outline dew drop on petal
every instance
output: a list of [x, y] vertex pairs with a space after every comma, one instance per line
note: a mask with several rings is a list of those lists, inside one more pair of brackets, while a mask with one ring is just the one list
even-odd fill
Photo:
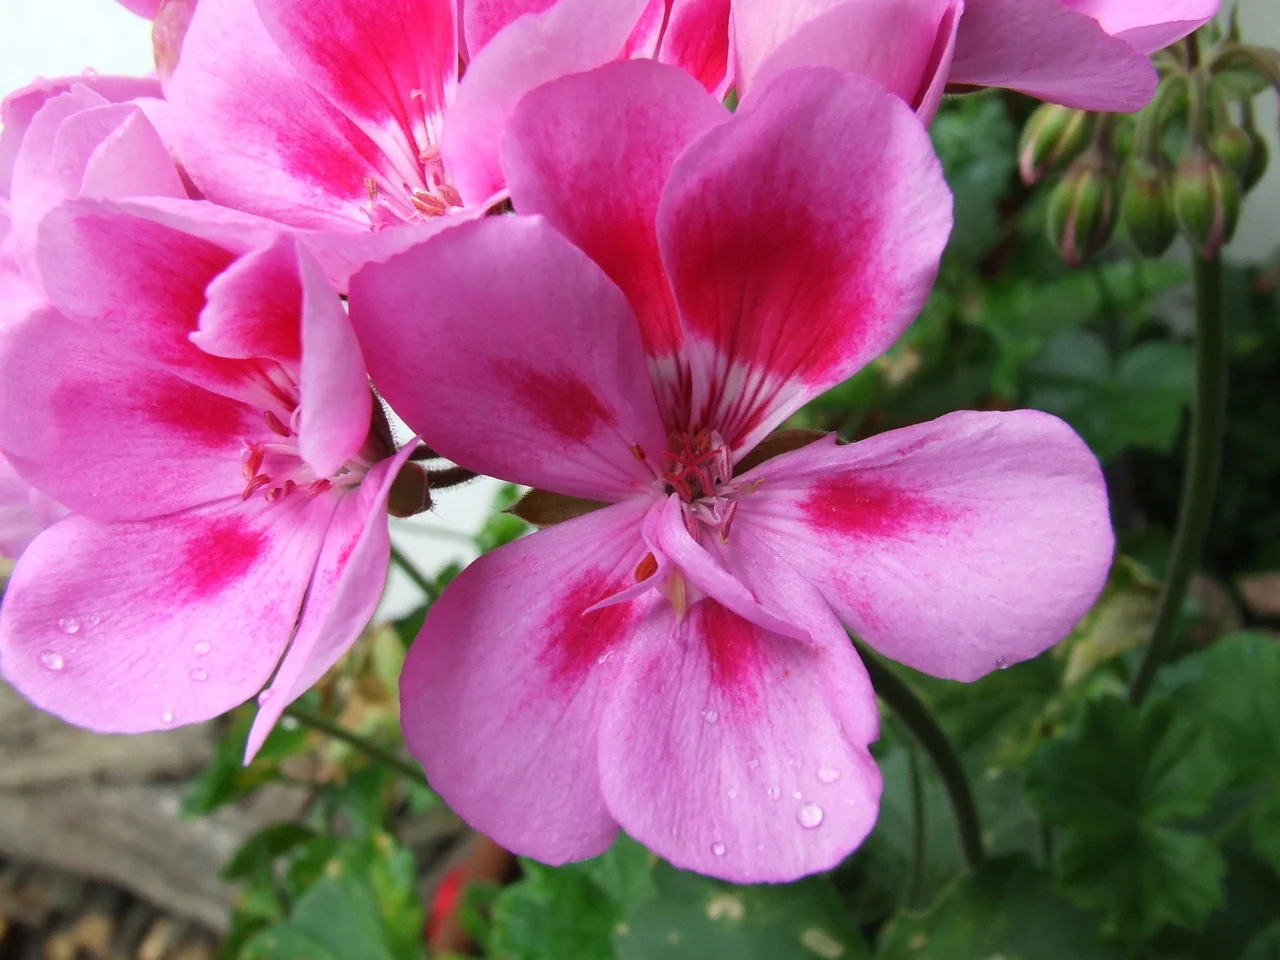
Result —
[[203, 669], [193, 669], [189, 674], [190, 679], [195, 682], [203, 682], [207, 680], [209, 675], [207, 671]]
[[737, 798], [738, 794], [737, 790], [730, 788], [727, 792], [727, 796], [729, 800], [734, 800]]
[[161, 721], [166, 725], [172, 724], [175, 718], [173, 712], [169, 711], [164, 711], [161, 716]]
[[269, 689], [262, 691], [258, 696], [257, 700], [260, 705], [266, 704], [272, 698], [273, 691]]
[[711, 723], [717, 722], [718, 718], [718, 712], [715, 710], [704, 710], [701, 715], [706, 722]]
[[792, 795], [794, 800], [799, 800], [803, 798], [801, 791], [795, 790]]
[[752, 759], [748, 761], [748, 767], [751, 769], [757, 769], [759, 765], [759, 759]]
[[726, 853], [726, 848], [724, 844], [720, 842], [716, 842], [712, 844], [711, 849], [714, 855], [718, 857], [722, 856]]
[[211, 644], [207, 641], [202, 640], [195, 643], [192, 648], [194, 655], [202, 657], [208, 655], [211, 650]]
[[840, 777], [840, 773], [837, 769], [827, 766], [822, 766], [817, 771], [817, 778], [824, 784], [831, 784], [837, 781]]
[[40, 663], [47, 669], [53, 671], [60, 671], [65, 665], [64, 658], [58, 653], [54, 651], [45, 651], [40, 656]]
[[767, 795], [772, 799], [778, 799], [780, 796], [780, 790], [778, 786], [774, 786], [767, 789]]
[[819, 826], [822, 822], [824, 817], [824, 813], [821, 807], [816, 804], [810, 803], [800, 808], [797, 812], [797, 819], [801, 826], [807, 829], [813, 829]]
[[996, 669], [1001, 670], [1007, 669], [1010, 665], [1008, 661], [1002, 657], [997, 659], [996, 664]]
[[60, 618], [57, 622], [59, 628], [64, 634], [73, 635], [78, 633], [81, 628], [80, 622], [74, 618]]

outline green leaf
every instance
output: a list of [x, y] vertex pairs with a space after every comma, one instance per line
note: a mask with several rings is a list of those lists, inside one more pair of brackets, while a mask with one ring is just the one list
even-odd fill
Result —
[[357, 875], [341, 875], [333, 878], [327, 877], [319, 881], [298, 902], [291, 918], [291, 925], [308, 934], [343, 960], [395, 960], [395, 956], [389, 948], [379, 909], [378, 899], [370, 883]]
[[1280, 772], [1280, 641], [1263, 633], [1241, 632], [1224, 637], [1202, 656], [1204, 675], [1198, 686], [1198, 707], [1208, 719], [1209, 729], [1220, 754], [1228, 760], [1237, 783], [1253, 783], [1273, 780]]
[[525, 860], [523, 878], [503, 891], [494, 905], [490, 950], [503, 960], [612, 960], [614, 954], [610, 939], [613, 929], [622, 918], [621, 909], [581, 865], [553, 868]]
[[1272, 795], [1259, 802], [1252, 812], [1250, 830], [1254, 851], [1262, 858], [1268, 861], [1276, 872], [1280, 875], [1280, 795]]
[[264, 865], [269, 866], [274, 859], [315, 838], [315, 832], [310, 828], [296, 822], [285, 822], [270, 825], [251, 835], [238, 849], [221, 870], [220, 875], [225, 882], [246, 878]]
[[1173, 702], [1151, 701], [1140, 710], [1115, 697], [1088, 702], [1079, 721], [1060, 739], [1047, 743], [1034, 757], [1027, 783], [1030, 799], [1046, 821], [1060, 827], [1055, 862], [1063, 887], [1078, 903], [1100, 910], [1125, 936], [1148, 935], [1166, 923], [1197, 930], [1222, 899], [1223, 859], [1210, 837], [1182, 828], [1179, 823], [1206, 814], [1225, 775], [1201, 729], [1179, 714]]
[[1024, 856], [1018, 855], [989, 860], [977, 872], [961, 879], [943, 900], [927, 913], [904, 913], [887, 925], [878, 956], [881, 960], [987, 960], [994, 957], [1015, 960], [1118, 960], [1122, 955], [1096, 937], [1097, 920], [1068, 901], [1053, 885], [1052, 878]]
[[1169, 453], [1181, 428], [1183, 409], [1189, 400], [1193, 378], [1191, 353], [1184, 345], [1165, 340], [1142, 343], [1113, 362], [1099, 337], [1082, 331], [1071, 331], [1055, 336], [1025, 369], [1031, 381], [1026, 400], [1030, 405], [1063, 417], [1077, 429], [1101, 460], [1109, 460], [1130, 446]]
[[243, 944], [238, 955], [240, 960], [347, 960], [327, 946], [324, 941], [293, 925], [285, 923], [273, 926], [256, 934]]
[[1240, 960], [1280, 960], [1280, 921], [1276, 921], [1250, 941]]
[[851, 921], [833, 885], [823, 877], [786, 885], [737, 886], [677, 870], [662, 863], [653, 872], [658, 895], [641, 906], [615, 931], [614, 939], [620, 960], [860, 960], [869, 956], [867, 945]]

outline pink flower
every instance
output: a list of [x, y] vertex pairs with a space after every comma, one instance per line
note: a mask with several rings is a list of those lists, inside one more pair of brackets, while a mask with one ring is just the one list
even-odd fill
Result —
[[188, 192], [152, 119], [163, 117], [164, 104], [156, 80], [88, 75], [38, 83], [8, 96], [0, 109], [5, 125], [0, 144], [0, 191], [9, 198], [10, 235], [4, 243], [28, 284], [40, 288], [34, 261], [38, 224], [48, 212], [69, 198], [119, 199], [131, 197], [188, 198]]
[[166, 92], [175, 108], [175, 126], [181, 160], [210, 200], [300, 227], [350, 231], [421, 222], [464, 208], [487, 208], [504, 190], [499, 160], [499, 134], [515, 105], [527, 91], [548, 80], [616, 59], [640, 16], [646, 0], [561, 0], [545, 11], [518, 19], [492, 38], [472, 60], [460, 81], [455, 0], [200, 0], [185, 38], [181, 60]]
[[[651, 58], [680, 67], [700, 81], [711, 92], [723, 97], [729, 85], [728, 68], [731, 0], [649, 0], [624, 49], [625, 58]], [[555, 0], [466, 0], [463, 10], [463, 36], [470, 54], [476, 53], [500, 30], [523, 14], [540, 12], [549, 8]]]
[[951, 200], [923, 127], [904, 104], [865, 79], [816, 68], [783, 74], [732, 118], [686, 74], [637, 60], [560, 80], [528, 95], [510, 122], [504, 158], [518, 216], [464, 224], [354, 277], [351, 312], [376, 384], [433, 448], [476, 471], [609, 505], [483, 556], [448, 587], [410, 651], [401, 684], [405, 736], [435, 787], [464, 818], [511, 850], [556, 863], [602, 852], [620, 827], [677, 865], [739, 881], [783, 881], [832, 866], [860, 843], [875, 821], [881, 780], [867, 748], [879, 729], [873, 692], [841, 621], [881, 652], [939, 676], [968, 680], [1040, 652], [1068, 631], [1102, 588], [1113, 548], [1104, 486], [1096, 460], [1066, 424], [1041, 412], [960, 413], [844, 447], [829, 438], [736, 474], [734, 466], [800, 405], [848, 377], [894, 342], [926, 301], [951, 224]]
[[394, 456], [378, 424], [358, 343], [337, 295], [308, 254], [289, 236], [258, 244], [217, 221], [158, 212], [141, 204], [73, 200], [45, 217], [36, 254], [50, 304], [0, 329], [0, 448], [22, 477], [73, 512], [34, 539], [19, 561], [0, 612], [0, 664], [7, 679], [36, 704], [76, 724], [100, 731], [139, 732], [211, 718], [256, 694], [271, 680], [250, 741], [251, 755], [284, 709], [343, 653], [363, 628], [380, 595], [388, 560], [386, 497], [409, 447]]
[[825, 65], [873, 77], [931, 118], [946, 82], [963, 85], [1008, 87], [1044, 99], [1090, 110], [1133, 111], [1141, 108], [1153, 94], [1158, 77], [1147, 56], [1193, 31], [1217, 13], [1218, 0], [820, 0], [733, 0], [736, 83], [743, 94], [794, 65]]

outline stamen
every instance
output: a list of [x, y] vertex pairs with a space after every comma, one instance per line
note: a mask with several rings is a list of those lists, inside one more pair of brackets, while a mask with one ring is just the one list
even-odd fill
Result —
[[264, 412], [264, 418], [267, 425], [272, 431], [283, 437], [288, 437], [292, 435], [290, 430], [272, 411], [268, 410]]
[[421, 190], [414, 190], [411, 195], [413, 206], [420, 211], [430, 216], [439, 216], [449, 211], [446, 203], [434, 195]]
[[657, 572], [659, 566], [654, 553], [648, 553], [640, 562], [637, 566], [634, 572], [634, 579], [639, 583], [649, 579]]
[[258, 474], [262, 466], [265, 455], [264, 449], [260, 446], [256, 446], [246, 451], [242, 472], [246, 481], [252, 481]]
[[645, 452], [639, 443], [631, 443], [630, 448], [633, 457], [638, 461], [643, 461], [647, 459]]
[[375, 180], [371, 178], [364, 178], [364, 187], [368, 196], [370, 203], [376, 203], [379, 195], [379, 187]]
[[461, 207], [464, 205], [463, 200], [459, 192], [450, 183], [443, 182], [438, 185], [437, 190], [445, 202], [451, 207]]
[[262, 475], [257, 475], [246, 486], [241, 499], [246, 501], [258, 490], [270, 482], [270, 478]]
[[311, 483], [306, 490], [307, 497], [313, 497], [329, 490], [332, 485], [329, 479], [325, 478], [321, 478]]

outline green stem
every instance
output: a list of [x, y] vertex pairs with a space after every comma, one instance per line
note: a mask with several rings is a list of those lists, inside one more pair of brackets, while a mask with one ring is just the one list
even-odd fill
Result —
[[1196, 341], [1196, 389], [1191, 413], [1190, 434], [1182, 494], [1166, 580], [1159, 600], [1157, 618], [1146, 653], [1129, 689], [1130, 702], [1140, 704], [1149, 690], [1158, 669], [1168, 655], [1187, 586], [1202, 549], [1210, 523], [1221, 462], [1225, 426], [1228, 377], [1228, 348], [1223, 303], [1222, 268], [1218, 260], [1195, 259]]
[[391, 558], [427, 597], [433, 603], [439, 596], [439, 591], [434, 583], [421, 573], [397, 546], [393, 542], [390, 553]]
[[927, 706], [907, 683], [890, 670], [863, 646], [857, 645], [876, 693], [890, 706], [931, 758], [947, 792], [956, 822], [960, 845], [966, 861], [971, 869], [976, 869], [984, 858], [981, 826], [971, 786], [953, 744]]
[[295, 702], [287, 707], [283, 713], [306, 726], [331, 738], [346, 743], [375, 762], [386, 767], [403, 777], [425, 787], [429, 787], [424, 773], [418, 765], [393, 751], [380, 746], [335, 723], [330, 719]]
[[917, 749], [913, 745], [908, 747], [909, 777], [910, 794], [913, 825], [912, 853], [904, 896], [904, 905], [909, 908], [917, 905], [923, 883], [927, 837], [927, 823], [925, 812], [922, 777]]

